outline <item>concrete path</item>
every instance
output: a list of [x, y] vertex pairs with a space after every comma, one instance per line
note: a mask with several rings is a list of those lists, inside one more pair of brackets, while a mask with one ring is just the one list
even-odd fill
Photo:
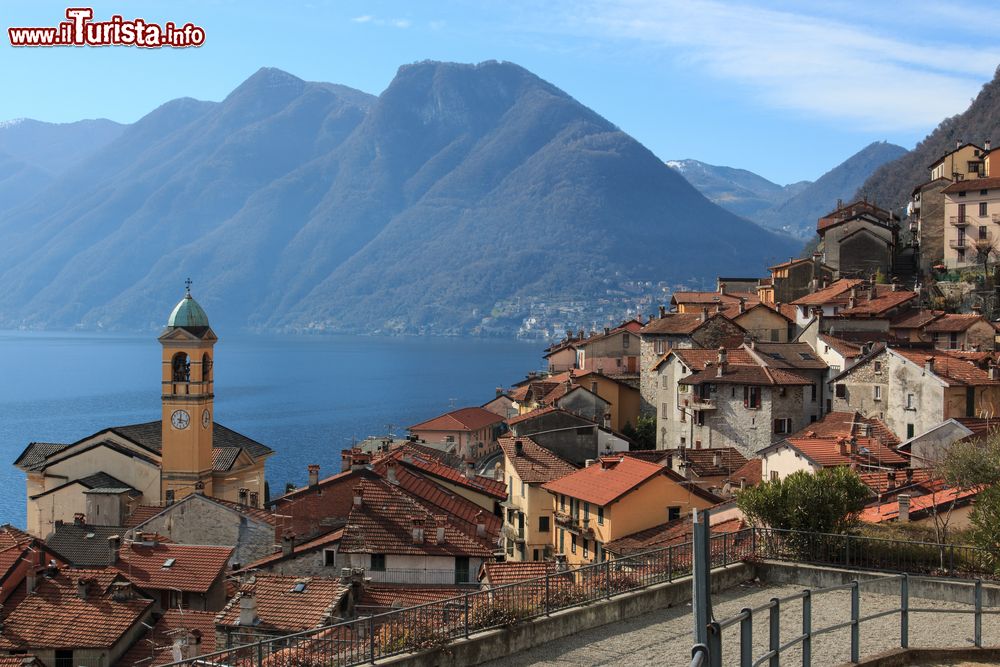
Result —
[[[604, 665], [685, 667], [689, 666], [692, 637], [690, 606], [686, 605], [654, 612], [631, 620], [607, 625], [496, 661], [484, 663], [490, 667], [540, 666], [545, 667], [586, 667]], [[972, 646], [973, 618], [971, 614], [923, 613], [910, 615], [910, 646]], [[714, 596], [715, 616], [721, 619], [730, 617], [745, 607], [756, 607], [775, 597], [782, 597], [799, 592], [801, 586], [762, 586], [749, 583]], [[895, 614], [861, 624], [861, 656], [870, 655], [899, 646], [900, 615]], [[814, 637], [812, 653], [814, 666], [841, 665], [849, 661], [849, 628]], [[848, 591], [839, 591], [814, 598], [812, 611], [813, 627], [818, 628], [841, 622], [850, 618], [850, 595]], [[782, 644], [796, 636], [801, 628], [801, 603], [796, 601], [783, 608], [781, 614]], [[899, 596], [866, 593], [862, 587], [861, 616], [898, 606]], [[739, 629], [734, 625], [723, 633], [723, 665], [737, 665], [739, 656]], [[755, 656], [764, 653], [768, 644], [768, 621], [766, 611], [754, 616]], [[983, 637], [985, 645], [1000, 645], [1000, 615], [983, 615]], [[944, 610], [970, 608], [959, 604], [912, 598], [910, 605]], [[801, 652], [798, 646], [782, 654], [782, 665], [801, 665]]]

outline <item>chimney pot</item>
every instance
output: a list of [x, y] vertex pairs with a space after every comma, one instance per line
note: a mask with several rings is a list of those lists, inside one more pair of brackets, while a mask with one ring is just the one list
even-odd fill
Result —
[[909, 494], [901, 494], [897, 497], [899, 509], [898, 521], [902, 522], [909, 522], [910, 518], [910, 500], [911, 498]]
[[722, 461], [721, 452], [713, 452], [713, 467], [717, 468], [721, 466]]
[[392, 484], [398, 484], [397, 469], [397, 463], [395, 459], [389, 458], [386, 463], [386, 477], [388, 482]]
[[662, 320], [666, 315], [666, 307], [660, 304], [659, 309], [659, 316]]
[[412, 517], [411, 521], [412, 525], [412, 539], [413, 543], [418, 544], [423, 543], [424, 539], [424, 519], [420, 517]]
[[308, 467], [308, 478], [310, 487], [314, 487], [318, 486], [319, 479], [320, 465], [316, 464], [309, 464]]
[[82, 513], [75, 513], [73, 521], [75, 526], [83, 526], [85, 523], [85, 515]]
[[78, 578], [76, 584], [77, 582], [77, 597], [81, 599], [87, 599], [87, 581], [82, 578]]
[[353, 499], [353, 503], [355, 507], [359, 507], [362, 505], [364, 490], [362, 486], [359, 485], [354, 488]]
[[254, 592], [242, 593], [240, 601], [240, 608], [239, 625], [244, 626], [252, 626], [256, 624], [257, 620], [257, 606]]
[[485, 514], [481, 509], [475, 517], [476, 528], [478, 537], [486, 537], [486, 529]]
[[709, 310], [707, 306], [706, 306], [702, 308], [702, 318], [701, 316], [702, 321], [707, 321], [707, 320], [709, 316]]
[[523, 456], [523, 440], [515, 440], [514, 444], [515, 452], [515, 456]]
[[116, 563], [119, 559], [121, 540], [119, 535], [113, 535], [108, 538], [108, 545], [110, 554], [111, 564]]
[[294, 543], [294, 534], [287, 532], [282, 536], [282, 555], [287, 557], [291, 555], [293, 551]]
[[934, 373], [934, 364], [935, 364], [933, 356], [928, 356], [925, 358], [924, 369], [929, 373]]

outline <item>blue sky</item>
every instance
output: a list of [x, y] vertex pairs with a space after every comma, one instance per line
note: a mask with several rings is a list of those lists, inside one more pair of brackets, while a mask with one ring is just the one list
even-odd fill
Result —
[[[640, 140], [662, 159], [695, 158], [706, 162], [750, 169], [780, 183], [816, 178], [870, 142], [885, 139], [910, 148], [944, 118], [964, 110], [1000, 62], [1000, 48], [994, 36], [1000, 10], [988, 3], [958, 5], [920, 0], [905, 2], [745, 2], [678, 0], [420, 2], [173, 0], [166, 2], [93, 3], [96, 20], [116, 14], [156, 22], [196, 23], [206, 29], [206, 45], [194, 50], [144, 50], [129, 47], [12, 49], [4, 33], [0, 48], [0, 120], [24, 117], [60, 122], [99, 116], [130, 123], [169, 99], [185, 96], [218, 101], [261, 66], [276, 66], [302, 78], [340, 83], [377, 94], [387, 86], [399, 65], [425, 59], [473, 62], [492, 59], [516, 62], [563, 89]], [[55, 25], [63, 18], [66, 5], [40, 0], [3, 0], [0, 4], [1, 27]]]

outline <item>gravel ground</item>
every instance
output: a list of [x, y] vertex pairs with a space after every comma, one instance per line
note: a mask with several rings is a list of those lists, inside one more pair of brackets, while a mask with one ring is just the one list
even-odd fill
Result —
[[[561, 667], [610, 665], [686, 667], [689, 663], [692, 640], [691, 606], [684, 605], [650, 613], [637, 618], [600, 627], [486, 664], [490, 667], [540, 666]], [[973, 634], [972, 614], [910, 613], [910, 647], [934, 647], [971, 646]], [[745, 607], [757, 607], [775, 597], [782, 597], [802, 591], [801, 587], [746, 584], [714, 596], [715, 618], [729, 618]], [[899, 646], [900, 615], [895, 614], [863, 623], [861, 627], [861, 655], [870, 655]], [[812, 661], [814, 666], [841, 665], [849, 661], [850, 629], [845, 628], [813, 638]], [[818, 628], [842, 622], [850, 617], [850, 591], [838, 591], [814, 597], [812, 607], [813, 628]], [[795, 637], [801, 628], [801, 600], [783, 606], [781, 612], [782, 644]], [[868, 593], [861, 587], [861, 616], [899, 606], [899, 596]], [[732, 626], [723, 632], [723, 665], [737, 665], [739, 657], [739, 627]], [[766, 652], [768, 644], [768, 617], [766, 611], [753, 615], [755, 656]], [[1000, 645], [1000, 615], [983, 615], [983, 639], [985, 645]], [[939, 609], [961, 609], [969, 606], [911, 597], [911, 606]], [[801, 665], [801, 649], [795, 646], [782, 654], [782, 665]]]

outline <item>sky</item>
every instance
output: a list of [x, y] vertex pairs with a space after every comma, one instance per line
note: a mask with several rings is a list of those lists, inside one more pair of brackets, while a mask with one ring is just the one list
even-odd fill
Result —
[[713, 164], [745, 168], [781, 184], [818, 177], [873, 141], [890, 141], [910, 149], [944, 118], [964, 111], [1000, 63], [1000, 45], [994, 37], [1000, 9], [988, 3], [966, 5], [920, 0], [907, 1], [742, 2], [723, 0], [617, 0], [436, 2], [197, 0], [98, 2], [91, 5], [96, 21], [118, 14], [157, 23], [195, 24], [206, 31], [202, 47], [185, 49], [142, 49], [128, 46], [12, 48], [6, 33], [9, 27], [54, 26], [65, 18], [66, 5], [42, 0], [0, 0], [0, 121], [25, 117], [58, 123], [100, 117], [131, 123], [166, 101], [182, 96], [218, 101], [262, 66], [277, 67], [304, 79], [341, 83], [376, 95], [386, 88], [400, 65], [428, 59], [467, 62], [498, 60], [515, 62], [561, 88], [639, 140], [663, 160], [692, 158]]

